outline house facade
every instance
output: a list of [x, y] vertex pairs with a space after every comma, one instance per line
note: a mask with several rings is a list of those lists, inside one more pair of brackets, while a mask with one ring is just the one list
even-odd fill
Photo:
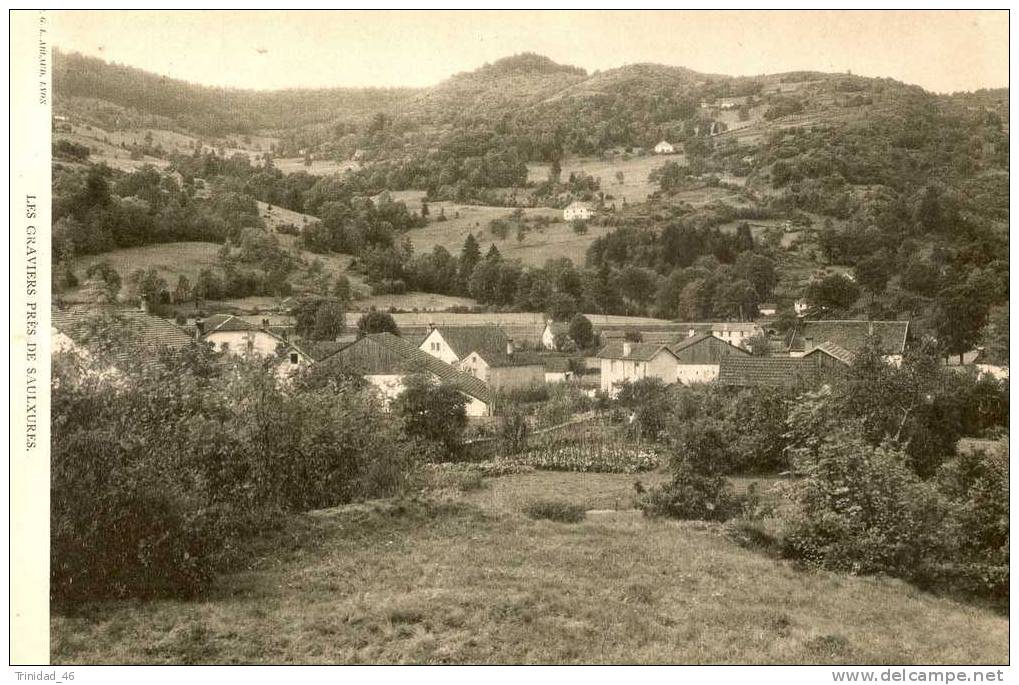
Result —
[[406, 385], [406, 379], [413, 375], [423, 375], [436, 381], [450, 384], [463, 395], [466, 401], [467, 416], [478, 417], [491, 415], [493, 407], [488, 385], [483, 381], [425, 352], [407, 340], [389, 333], [379, 333], [365, 336], [320, 362], [324, 364], [337, 363], [356, 370], [373, 386], [379, 391], [386, 405], [402, 393]]
[[512, 340], [499, 326], [491, 324], [472, 326], [432, 326], [420, 344], [419, 349], [434, 357], [447, 363], [455, 365], [467, 358], [473, 351], [494, 354], [504, 353], [512, 347]]
[[199, 337], [212, 345], [214, 350], [248, 358], [281, 358], [276, 367], [279, 376], [288, 376], [314, 362], [313, 358], [296, 345], [277, 334], [234, 315], [218, 314], [195, 322]]
[[600, 389], [614, 397], [618, 392], [618, 384], [625, 382], [635, 382], [644, 378], [658, 378], [667, 384], [675, 383], [678, 359], [667, 345], [655, 343], [634, 343], [623, 341], [609, 343], [600, 350], [597, 356], [600, 362]]
[[590, 204], [578, 201], [574, 201], [567, 206], [563, 212], [563, 217], [566, 222], [576, 220], [590, 220], [594, 215], [594, 211]]
[[508, 390], [532, 387], [544, 383], [545, 368], [541, 359], [533, 354], [510, 350], [502, 353], [472, 351], [458, 366], [459, 369], [487, 383], [492, 390]]
[[711, 382], [717, 379], [722, 356], [735, 355], [749, 356], [748, 352], [713, 335], [700, 334], [670, 345], [669, 348], [677, 358], [676, 381], [683, 384], [702, 383]]
[[675, 154], [675, 147], [670, 143], [664, 140], [662, 140], [655, 146], [654, 151], [657, 154]]

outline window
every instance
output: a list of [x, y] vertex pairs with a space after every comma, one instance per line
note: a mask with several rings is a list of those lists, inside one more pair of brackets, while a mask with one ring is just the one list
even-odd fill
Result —
[[299, 357], [297, 353], [295, 352], [291, 352], [290, 355], [290, 364], [295, 365], [299, 363]]

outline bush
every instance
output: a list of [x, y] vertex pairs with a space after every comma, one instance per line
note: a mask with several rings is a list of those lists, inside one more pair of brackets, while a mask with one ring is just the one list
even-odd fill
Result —
[[581, 506], [560, 500], [535, 500], [525, 506], [524, 511], [531, 519], [543, 519], [565, 523], [578, 523], [585, 518], [585, 509]]
[[637, 504], [647, 516], [667, 516], [682, 519], [725, 521], [739, 514], [743, 507], [742, 499], [737, 496], [724, 476], [700, 473], [686, 465], [674, 471], [672, 481], [662, 486], [652, 488], [642, 495]]

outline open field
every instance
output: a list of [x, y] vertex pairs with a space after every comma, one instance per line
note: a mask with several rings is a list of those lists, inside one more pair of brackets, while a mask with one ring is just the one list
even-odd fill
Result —
[[360, 167], [360, 163], [352, 161], [337, 162], [333, 160], [321, 159], [313, 159], [311, 166], [305, 166], [303, 158], [285, 158], [273, 159], [273, 165], [284, 173], [288, 174], [302, 171], [312, 175], [323, 176], [344, 172], [349, 169], [356, 169]]
[[217, 253], [221, 245], [209, 242], [177, 242], [155, 244], [137, 247], [123, 248], [100, 254], [80, 256], [74, 261], [72, 268], [80, 280], [84, 281], [84, 274], [89, 265], [102, 261], [108, 261], [124, 281], [131, 272], [137, 269], [155, 268], [171, 287], [175, 286], [179, 275], [185, 275], [193, 284], [203, 269], [217, 267]]
[[[566, 179], [572, 173], [583, 172], [601, 179], [601, 190], [615, 198], [618, 203], [624, 199], [629, 203], [643, 202], [657, 187], [648, 180], [648, 174], [653, 170], [661, 167], [668, 161], [674, 161], [681, 165], [686, 165], [685, 155], [681, 154], [673, 155], [651, 155], [612, 159], [567, 157], [561, 164], [562, 168], [561, 178]], [[540, 182], [547, 179], [550, 165], [533, 163], [528, 165], [528, 181], [533, 182]], [[615, 176], [616, 172], [622, 172], [624, 176], [623, 184], [619, 184]], [[606, 200], [606, 204], [611, 204], [612, 200]]]
[[207, 597], [193, 601], [165, 600], [97, 603], [74, 615], [53, 615], [52, 660], [61, 663], [942, 663], [1005, 663], [1008, 659], [1008, 619], [986, 610], [926, 594], [900, 581], [806, 571], [737, 546], [718, 524], [649, 520], [632, 511], [590, 513], [579, 525], [530, 520], [520, 510], [533, 497], [557, 497], [602, 510], [632, 492], [633, 476], [538, 473], [487, 479], [488, 487], [465, 495], [447, 493], [441, 502], [372, 503], [316, 512], [299, 518], [287, 546], [266, 546], [247, 570], [222, 577]]

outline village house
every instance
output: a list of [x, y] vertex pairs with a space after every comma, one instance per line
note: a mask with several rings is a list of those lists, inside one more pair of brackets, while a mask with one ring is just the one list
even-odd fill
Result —
[[763, 316], [768, 317], [774, 316], [777, 312], [777, 304], [768, 302], [770, 303], [763, 303], [759, 304], [758, 309], [759, 313]]
[[[108, 358], [101, 361], [113, 372], [119, 369], [143, 367], [156, 361], [161, 353], [180, 351], [194, 340], [187, 332], [172, 322], [139, 309], [120, 308], [112, 305], [95, 306], [89, 305], [77, 305], [69, 308], [53, 308], [51, 315], [51, 349], [54, 354], [65, 351], [73, 351], [87, 358], [93, 356], [89, 347], [97, 342], [105, 346], [111, 342]], [[95, 338], [100, 334], [110, 335], [111, 341], [100, 341]]]
[[675, 150], [674, 146], [670, 143], [662, 139], [654, 148], [655, 154], [674, 154]]
[[404, 391], [407, 377], [417, 374], [424, 375], [439, 382], [449, 383], [467, 399], [466, 414], [472, 417], [490, 416], [493, 408], [488, 385], [483, 381], [423, 351], [409, 341], [390, 333], [368, 334], [320, 362], [322, 364], [341, 364], [362, 374], [366, 380], [380, 391], [387, 405]]
[[552, 383], [569, 382], [575, 379], [575, 374], [571, 365], [569, 358], [565, 357], [550, 356], [543, 359], [544, 367], [544, 379], [545, 383]]
[[600, 389], [613, 397], [618, 391], [618, 385], [624, 381], [633, 382], [646, 378], [658, 378], [667, 384], [675, 383], [676, 379], [678, 357], [665, 344], [653, 343], [633, 343], [625, 341], [607, 343], [598, 353], [597, 357], [600, 361]]
[[473, 352], [481, 352], [495, 354], [506, 352], [512, 342], [500, 326], [489, 324], [473, 326], [439, 326], [431, 325], [427, 334], [419, 345], [419, 349], [449, 364], [455, 365], [464, 360]]
[[557, 339], [562, 340], [564, 336], [568, 336], [568, 325], [562, 322], [557, 322], [550, 319], [546, 323], [540, 337], [540, 341], [543, 348], [547, 350], [554, 351], [558, 349]]
[[542, 359], [532, 352], [515, 351], [512, 341], [508, 341], [506, 349], [502, 352], [482, 351], [474, 350], [457, 366], [463, 371], [487, 383], [492, 390], [510, 390], [537, 386], [544, 384], [545, 368]]
[[279, 358], [278, 373], [283, 376], [289, 375], [315, 361], [307, 353], [281, 335], [269, 330], [267, 321], [263, 321], [262, 327], [234, 315], [224, 314], [215, 314], [204, 320], [195, 320], [196, 336], [211, 344], [215, 350], [244, 357]]
[[827, 342], [854, 354], [865, 346], [870, 337], [878, 338], [880, 351], [885, 360], [894, 364], [900, 363], [908, 343], [909, 329], [909, 321], [881, 321], [847, 320], [815, 321], [801, 320], [788, 335], [786, 343], [786, 352], [792, 357], [803, 357], [815, 348]]
[[594, 215], [594, 211], [592, 207], [589, 203], [578, 201], [574, 201], [564, 209], [563, 214], [564, 221], [570, 222], [576, 220], [590, 220]]
[[747, 351], [710, 334], [698, 334], [671, 345], [669, 349], [677, 358], [676, 381], [683, 384], [710, 382], [718, 377], [721, 358], [727, 355], [750, 355]]

